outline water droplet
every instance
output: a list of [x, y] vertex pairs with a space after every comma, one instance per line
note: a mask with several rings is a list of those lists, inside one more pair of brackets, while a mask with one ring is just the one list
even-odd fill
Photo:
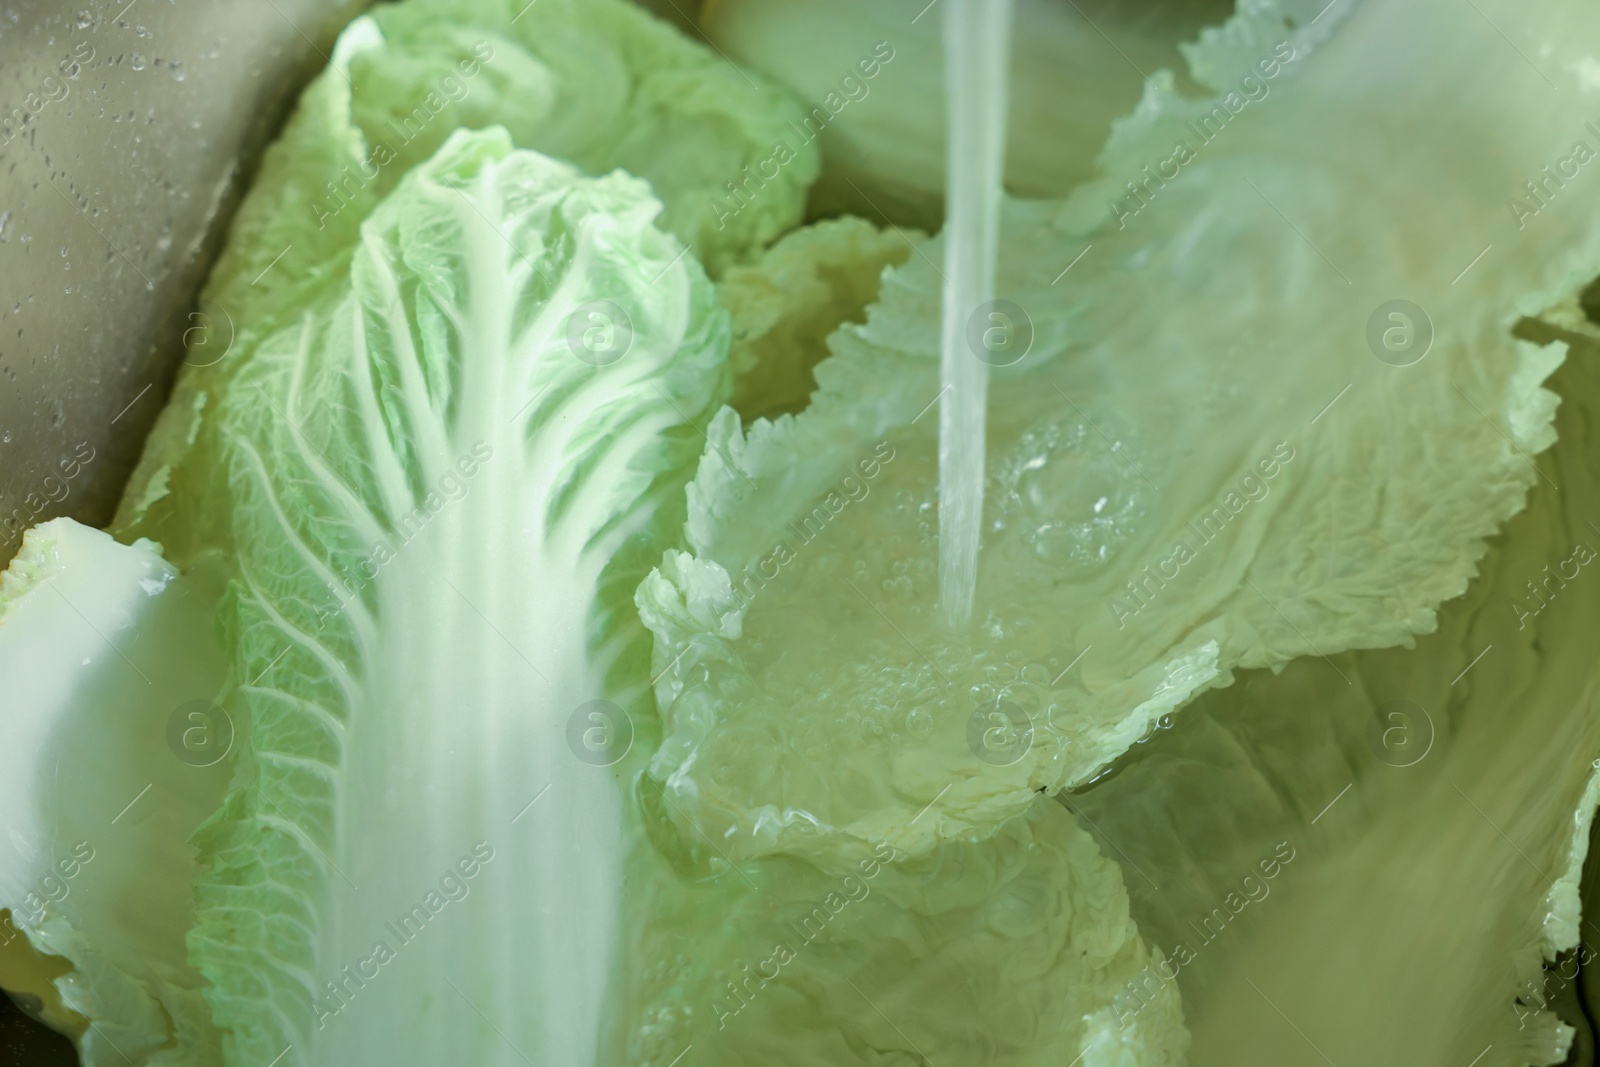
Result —
[[925, 739], [932, 734], [934, 726], [933, 714], [926, 708], [920, 707], [911, 710], [906, 716], [906, 731], [917, 739]]
[[146, 59], [142, 53], [134, 52], [129, 57], [129, 62], [132, 69], [136, 71], [143, 71], [146, 67]]
[[0, 443], [7, 444], [11, 443], [12, 437], [11, 431], [5, 431], [0, 437]]
[[7, 232], [7, 227], [11, 218], [11, 211], [0, 212], [0, 243], [6, 243], [9, 239]]
[[97, 18], [90, 10], [79, 10], [76, 15], [76, 27], [80, 29], [92, 29], [96, 27], [97, 23]]
[[186, 79], [186, 73], [183, 62], [174, 60], [169, 65], [170, 73], [174, 81], [181, 82]]

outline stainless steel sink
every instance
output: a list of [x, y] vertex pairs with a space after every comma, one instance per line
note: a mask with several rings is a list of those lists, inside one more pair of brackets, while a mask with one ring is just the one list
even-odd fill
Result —
[[321, 66], [333, 37], [367, 0], [35, 0], [0, 10], [0, 566], [13, 555], [25, 527], [60, 514], [98, 525], [107, 521], [184, 352], [208, 342], [204, 324], [190, 318], [193, 299], [262, 145], [275, 131], [297, 91]]

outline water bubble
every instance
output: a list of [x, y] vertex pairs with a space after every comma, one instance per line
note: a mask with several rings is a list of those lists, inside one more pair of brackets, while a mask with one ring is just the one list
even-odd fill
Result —
[[999, 514], [992, 526], [997, 530], [1013, 528], [1041, 559], [1084, 576], [1105, 568], [1132, 534], [1144, 511], [1139, 479], [1121, 442], [1107, 440], [1080, 420], [1052, 420], [1027, 430], [997, 470], [994, 487]]
[[905, 719], [905, 728], [907, 733], [918, 739], [925, 739], [932, 733], [934, 726], [933, 714], [926, 707], [916, 707], [907, 713]]

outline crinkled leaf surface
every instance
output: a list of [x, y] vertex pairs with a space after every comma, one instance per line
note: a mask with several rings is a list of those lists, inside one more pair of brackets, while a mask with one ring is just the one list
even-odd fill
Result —
[[742, 863], [737, 873], [715, 872], [719, 856], [705, 841], [666, 850], [680, 875], [642, 881], [635, 906], [650, 917], [639, 941], [642, 1004], [638, 1032], [625, 1062], [665, 1067], [688, 1046], [705, 1063], [722, 1067], [777, 1062], [802, 1067], [928, 1059], [935, 1063], [1040, 1067], [1077, 1062], [1106, 1067], [1177, 1067], [1188, 1040], [1176, 987], [1153, 992], [1148, 1010], [1132, 1025], [1122, 1025], [1115, 1011], [1117, 991], [1153, 961], [1129, 914], [1122, 873], [1058, 804], [1042, 799], [985, 841], [953, 841], [917, 857], [904, 856], [882, 841], [841, 870], [827, 871], [789, 856]]
[[[806, 412], [742, 429], [731, 412], [719, 417], [690, 495], [689, 554], [671, 556], [639, 594], [657, 644], [667, 734], [652, 771], [692, 820], [737, 856], [782, 851], [822, 857], [881, 839], [913, 852], [940, 837], [984, 831], [1029, 804], [1033, 791], [1086, 783], [1186, 699], [1246, 668], [1405, 642], [1435, 626], [1435, 606], [1464, 590], [1490, 534], [1520, 507], [1538, 475], [1532, 457], [1551, 443], [1556, 396], [1541, 386], [1562, 353], [1511, 337], [1516, 317], [1574, 291], [1600, 260], [1585, 200], [1558, 196], [1524, 227], [1487, 211], [1584, 131], [1584, 7], [1552, 1], [1516, 18], [1550, 50], [1543, 64], [1558, 93], [1480, 15], [1447, 5], [1374, 2], [1317, 12], [1316, 3], [1253, 7], [1189, 51], [1195, 76], [1218, 91], [1217, 102], [1184, 102], [1155, 77], [1138, 112], [1119, 126], [1100, 162], [1105, 179], [1062, 202], [1010, 202], [1001, 253], [1002, 318], [976, 324], [1001, 331], [998, 367], [990, 384], [987, 512], [975, 632], [953, 637], [936, 613], [935, 404], [940, 249], [936, 240], [891, 273], [866, 325], [840, 329]], [[1173, 138], [1216, 106], [1227, 119], [1207, 142], [1191, 131], [1192, 158], [1133, 215], [1110, 207], [1123, 178], [1173, 154]], [[1396, 327], [1385, 305], [1400, 298], [1422, 306], [1402, 328], [1432, 334], [1427, 351], [1368, 347], [1369, 324]], [[1414, 58], [1374, 82], [1368, 57], [1399, 40]], [[1275, 61], [1264, 98], [1242, 104], [1237, 79]], [[1481, 233], [1464, 233], [1462, 219], [1486, 219]], [[1407, 121], [1372, 121], [1402, 108]]]
[[812, 372], [817, 361], [826, 355], [825, 338], [844, 322], [863, 322], [867, 307], [877, 299], [884, 268], [905, 262], [912, 250], [904, 231], [881, 229], [859, 218], [847, 216], [796, 229], [768, 248], [757, 262], [732, 268], [719, 285], [719, 298], [729, 310], [734, 334], [729, 360], [737, 382], [730, 404], [746, 420], [804, 409], [815, 384]]

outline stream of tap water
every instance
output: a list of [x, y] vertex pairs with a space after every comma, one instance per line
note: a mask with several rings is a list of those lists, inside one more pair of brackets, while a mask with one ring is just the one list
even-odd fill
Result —
[[1005, 141], [1008, 81], [1007, 68], [1014, 0], [945, 0], [943, 15], [947, 109], [947, 186], [941, 334], [941, 385], [939, 463], [939, 592], [942, 611], [952, 628], [966, 628], [972, 617], [983, 504], [988, 363], [981, 356], [989, 325], [985, 305], [993, 300]]

